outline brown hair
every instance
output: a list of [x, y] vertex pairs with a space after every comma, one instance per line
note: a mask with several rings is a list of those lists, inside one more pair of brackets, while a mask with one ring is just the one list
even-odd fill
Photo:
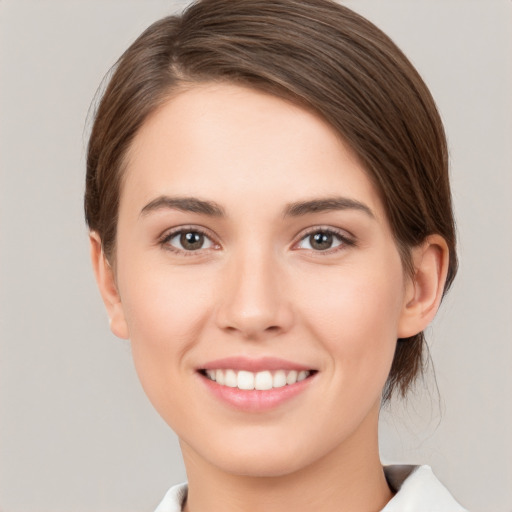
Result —
[[[443, 127], [433, 99], [417, 71], [392, 41], [374, 25], [354, 12], [329, 0], [201, 0], [189, 6], [181, 16], [169, 16], [151, 25], [128, 49], [119, 60], [98, 108], [88, 146], [85, 204], [86, 219], [90, 229], [99, 233], [107, 258], [114, 256], [119, 195], [124, 158], [135, 135], [144, 122], [173, 92], [189, 83], [224, 81], [254, 88], [288, 99], [314, 111], [332, 125], [358, 156], [380, 194], [406, 270], [411, 272], [410, 249], [435, 233], [442, 235], [449, 246], [450, 260], [445, 290], [449, 287], [456, 273], [455, 232], [449, 183], [447, 146]], [[423, 332], [409, 338], [398, 340], [392, 367], [383, 395], [386, 401], [396, 389], [403, 396], [423, 368], [425, 344]]]

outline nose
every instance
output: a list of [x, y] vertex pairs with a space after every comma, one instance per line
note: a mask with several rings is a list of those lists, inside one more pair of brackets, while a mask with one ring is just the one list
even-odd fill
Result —
[[239, 336], [248, 340], [259, 340], [269, 338], [289, 330], [293, 322], [293, 314], [291, 304], [287, 297], [285, 281], [283, 274], [276, 259], [262, 251], [247, 250], [233, 256], [228, 268], [223, 277], [217, 312], [217, 324], [223, 330]]

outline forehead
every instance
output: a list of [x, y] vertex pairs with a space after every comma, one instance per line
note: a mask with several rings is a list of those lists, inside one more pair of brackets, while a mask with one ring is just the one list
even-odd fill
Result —
[[354, 153], [331, 127], [317, 115], [286, 100], [247, 88], [226, 84], [198, 85], [174, 95], [144, 123], [134, 140], [127, 156], [121, 202], [140, 205], [162, 194], [205, 197], [227, 203], [227, 208], [238, 206], [248, 208], [254, 203], [277, 205], [318, 196], [342, 195], [365, 201], [378, 215], [382, 213], [382, 208], [376, 191]]

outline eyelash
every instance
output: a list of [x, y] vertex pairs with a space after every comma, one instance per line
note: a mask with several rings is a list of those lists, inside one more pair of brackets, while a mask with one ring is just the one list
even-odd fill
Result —
[[[215, 250], [220, 246], [213, 238], [209, 232], [197, 226], [184, 226], [166, 233], [159, 239], [159, 244], [167, 250], [185, 256], [193, 256], [201, 252]], [[340, 251], [347, 247], [352, 247], [356, 245], [354, 238], [347, 236], [346, 232], [330, 227], [324, 227], [318, 226], [312, 228], [301, 234], [299, 240], [293, 244], [292, 248], [294, 248], [313, 234], [322, 234], [331, 235], [340, 241], [339, 245], [332, 248], [321, 250], [306, 249], [319, 256], [331, 254]], [[169, 243], [172, 239], [179, 235], [186, 233], [195, 233], [203, 236], [210, 241], [213, 247], [203, 248], [195, 250], [188, 250], [176, 248]]]
[[305, 249], [312, 252], [316, 256], [326, 256], [342, 250], [348, 247], [352, 247], [356, 246], [356, 240], [344, 231], [331, 227], [316, 226], [307, 230], [307, 231], [301, 234], [299, 241], [294, 244], [294, 247], [301, 243], [309, 237], [315, 234], [324, 234], [330, 235], [339, 240], [340, 244], [337, 246], [323, 250]]
[[[196, 226], [184, 226], [186, 227], [181, 227], [166, 233], [159, 239], [159, 244], [165, 249], [183, 256], [193, 256], [201, 252], [213, 250], [220, 246], [215, 241], [209, 232]], [[210, 241], [213, 247], [204, 249], [190, 250], [180, 249], [173, 246], [169, 243], [174, 237], [188, 233], [195, 233], [203, 236]]]

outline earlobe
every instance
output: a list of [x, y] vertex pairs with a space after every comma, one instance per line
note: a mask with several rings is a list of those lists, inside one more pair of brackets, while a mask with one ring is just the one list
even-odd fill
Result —
[[406, 286], [405, 298], [398, 328], [398, 338], [405, 338], [413, 336], [424, 330], [434, 318], [442, 298], [448, 269], [449, 255], [449, 250], [445, 240], [439, 235], [431, 235], [419, 246], [412, 249], [412, 256], [414, 268], [414, 276], [410, 277]]
[[129, 335], [124, 313], [123, 307], [116, 284], [113, 270], [103, 251], [100, 236], [95, 232], [90, 232], [89, 236], [90, 244], [90, 252], [91, 260], [97, 284], [107, 311], [111, 331], [119, 338], [128, 339]]

